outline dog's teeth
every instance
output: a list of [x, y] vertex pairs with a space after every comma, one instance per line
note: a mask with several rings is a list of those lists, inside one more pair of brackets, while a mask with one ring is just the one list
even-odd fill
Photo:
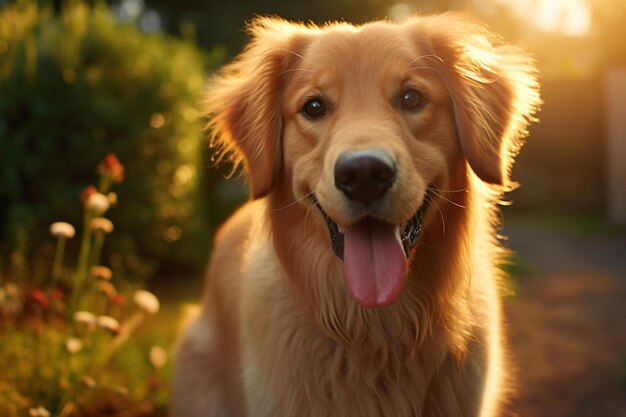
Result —
[[337, 225], [338, 229], [338, 231], [342, 233], [342, 234], [345, 233], [345, 227], [340, 225]]

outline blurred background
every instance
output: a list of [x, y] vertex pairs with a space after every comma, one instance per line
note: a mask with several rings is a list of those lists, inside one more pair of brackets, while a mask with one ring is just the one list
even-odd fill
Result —
[[[125, 168], [125, 179], [116, 189], [119, 205], [109, 213], [116, 230], [106, 241], [102, 260], [119, 279], [146, 284], [163, 299], [165, 322], [173, 336], [182, 304], [199, 300], [203, 270], [215, 228], [247, 195], [245, 184], [239, 179], [225, 181], [229, 168], [214, 169], [200, 110], [203, 86], [210, 73], [236, 55], [246, 41], [245, 22], [258, 15], [278, 15], [288, 19], [319, 23], [335, 19], [359, 23], [375, 19], [402, 19], [413, 14], [461, 10], [475, 16], [508, 41], [533, 52], [540, 70], [543, 107], [512, 174], [523, 185], [507, 197], [513, 204], [504, 208], [504, 244], [517, 252], [506, 266], [512, 276], [510, 295], [507, 300], [510, 340], [519, 379], [518, 394], [510, 406], [511, 416], [626, 416], [626, 155], [626, 2], [622, 0], [321, 0], [306, 2], [287, 0], [245, 1], [179, 0], [64, 1], [0, 0], [0, 285], [25, 279], [34, 285], [47, 279], [55, 248], [48, 235], [49, 224], [60, 219], [81, 226], [80, 192], [94, 183], [96, 165], [107, 153], [115, 153]], [[68, 241], [68, 252], [78, 252], [78, 242]]]

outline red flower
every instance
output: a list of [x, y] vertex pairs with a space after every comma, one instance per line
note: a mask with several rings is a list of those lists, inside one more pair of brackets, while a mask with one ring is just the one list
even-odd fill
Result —
[[108, 176], [114, 183], [119, 183], [123, 181], [124, 177], [125, 171], [124, 167], [113, 153], [108, 153], [105, 157], [99, 164], [97, 168], [98, 173]]
[[120, 305], [120, 306], [125, 304], [125, 298], [124, 294], [120, 293], [117, 293], [110, 298], [110, 300], [113, 304]]
[[155, 391], [158, 390], [161, 386], [162, 385], [160, 379], [154, 376], [152, 376], [148, 378], [148, 386], [151, 391]]
[[80, 199], [84, 206], [88, 200], [90, 196], [98, 192], [95, 186], [91, 185], [87, 186], [82, 192], [80, 196]]
[[35, 303], [40, 305], [43, 309], [47, 309], [49, 306], [49, 302], [48, 298], [45, 293], [41, 290], [39, 289], [35, 289], [30, 292], [27, 297], [28, 299], [29, 300]]
[[65, 297], [64, 293], [60, 290], [59, 289], [55, 289], [53, 290], [52, 290], [51, 294], [50, 294], [52, 298], [59, 301], [63, 301]]

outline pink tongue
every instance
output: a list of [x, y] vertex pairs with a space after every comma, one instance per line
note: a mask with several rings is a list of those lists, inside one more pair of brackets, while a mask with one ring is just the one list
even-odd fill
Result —
[[385, 306], [394, 302], [402, 289], [407, 276], [407, 262], [403, 248], [399, 238], [396, 233], [396, 226], [390, 225], [378, 220], [366, 219], [348, 228], [344, 233], [344, 273], [349, 291], [353, 298], [362, 306], [367, 308]]

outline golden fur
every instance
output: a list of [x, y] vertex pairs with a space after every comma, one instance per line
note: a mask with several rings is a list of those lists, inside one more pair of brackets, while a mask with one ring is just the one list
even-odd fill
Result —
[[[250, 26], [251, 42], [233, 63], [225, 67], [210, 85], [207, 106], [211, 128], [222, 157], [244, 162], [253, 198], [227, 221], [216, 237], [200, 314], [187, 328], [178, 345], [174, 382], [173, 411], [177, 417], [280, 416], [359, 416], [488, 417], [498, 415], [507, 386], [500, 329], [499, 272], [495, 265], [501, 251], [496, 240], [497, 202], [510, 186], [510, 167], [540, 100], [533, 61], [519, 50], [505, 45], [481, 26], [453, 13], [436, 16], [416, 17], [401, 23], [377, 22], [358, 26], [338, 22], [321, 27], [291, 23], [275, 18], [258, 18]], [[347, 294], [341, 260], [332, 253], [326, 223], [308, 196], [312, 193], [335, 223], [346, 226], [356, 221], [343, 194], [333, 185], [333, 165], [342, 152], [375, 146], [393, 156], [397, 169], [396, 181], [373, 213], [393, 224], [405, 224], [428, 197], [431, 201], [424, 220], [422, 238], [410, 254], [408, 279], [398, 299], [389, 307], [365, 309]], [[407, 84], [421, 90], [428, 101], [419, 112], [402, 112], [393, 99]], [[302, 105], [314, 94], [324, 96], [332, 106], [324, 120], [312, 122], [301, 115]]]

